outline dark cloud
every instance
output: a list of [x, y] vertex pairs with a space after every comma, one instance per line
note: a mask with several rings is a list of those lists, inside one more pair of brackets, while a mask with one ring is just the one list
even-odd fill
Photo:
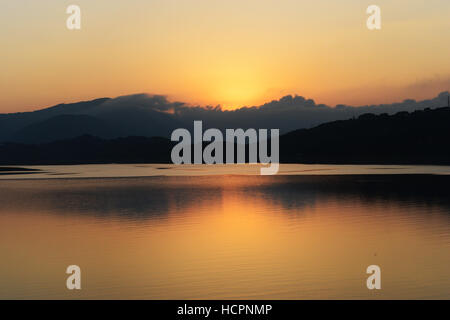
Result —
[[187, 127], [191, 127], [194, 120], [202, 120], [205, 127], [212, 127], [221, 129], [230, 128], [279, 128], [282, 133], [301, 128], [308, 128], [329, 121], [352, 118], [365, 113], [373, 113], [377, 114], [384, 113], [392, 114], [401, 111], [413, 111], [418, 109], [442, 107], [447, 103], [448, 92], [444, 92], [435, 98], [421, 101], [407, 100], [398, 103], [355, 107], [344, 105], [333, 107], [322, 104], [316, 104], [314, 100], [298, 96], [289, 95], [259, 106], [245, 107], [234, 110], [224, 110], [219, 106], [213, 107], [191, 106], [181, 102], [172, 102], [163, 96], [141, 94], [121, 97], [107, 101], [102, 105], [102, 109], [107, 109], [112, 106], [118, 107], [123, 111], [127, 110], [131, 112], [137, 109], [167, 113], [171, 119]]

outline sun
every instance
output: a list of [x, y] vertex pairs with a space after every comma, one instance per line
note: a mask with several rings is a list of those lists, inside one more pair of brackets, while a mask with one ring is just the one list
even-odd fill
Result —
[[255, 70], [240, 68], [234, 68], [236, 69], [226, 70], [220, 74], [222, 75], [217, 78], [215, 83], [212, 83], [212, 95], [214, 96], [214, 100], [219, 101], [223, 108], [229, 110], [238, 108], [244, 106], [251, 106], [255, 105], [263, 99], [264, 85], [262, 82], [262, 77]]

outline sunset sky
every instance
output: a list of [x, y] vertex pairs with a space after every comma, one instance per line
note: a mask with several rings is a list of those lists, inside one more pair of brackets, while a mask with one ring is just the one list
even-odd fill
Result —
[[[288, 94], [298, 94], [332, 106], [341, 103], [356, 105], [401, 101], [407, 98], [421, 99], [434, 97], [441, 91], [450, 90], [450, 0], [319, 0], [313, 1], [291, 0], [63, 0], [15, 0], [0, 2], [1, 71], [0, 76], [0, 112], [13, 112], [33, 110], [60, 103], [137, 93], [164, 94], [172, 99], [200, 105], [221, 105], [227, 108], [261, 104]], [[82, 30], [67, 30], [66, 25], [66, 7], [71, 4], [80, 5], [82, 14]], [[381, 6], [382, 30], [368, 31], [366, 8], [372, 4]]]

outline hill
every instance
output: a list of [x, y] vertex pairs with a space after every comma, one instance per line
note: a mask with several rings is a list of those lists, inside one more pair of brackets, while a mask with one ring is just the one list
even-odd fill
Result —
[[450, 164], [450, 108], [446, 107], [432, 110], [428, 109], [411, 113], [401, 112], [391, 116], [384, 114], [379, 115], [369, 114], [362, 115], [356, 119], [327, 123], [308, 130], [297, 130], [284, 135], [280, 141], [280, 159], [284, 162], [319, 163], [412, 163], [435, 164]]
[[116, 130], [107, 122], [92, 116], [84, 115], [60, 115], [35, 123], [29, 125], [17, 131], [13, 136], [12, 140], [15, 141], [27, 143], [45, 143], [55, 141], [55, 139], [69, 139], [86, 134], [106, 138], [112, 138], [116, 136]]
[[441, 107], [447, 103], [448, 92], [444, 92], [432, 99], [420, 101], [406, 100], [402, 102], [383, 105], [363, 106], [356, 107], [341, 105], [334, 107], [316, 103], [312, 100], [299, 96], [286, 96], [259, 106], [241, 108], [234, 110], [223, 110], [220, 106], [214, 107], [191, 106], [185, 103], [169, 101], [165, 96], [139, 94], [114, 98], [103, 98], [90, 101], [58, 105], [37, 111], [7, 114], [0, 114], [0, 142], [41, 143], [75, 138], [80, 135], [89, 134], [105, 139], [112, 139], [129, 136], [164, 137], [169, 138], [172, 131], [177, 128], [192, 129], [194, 120], [202, 120], [204, 128], [217, 128], [223, 130], [227, 128], [259, 129], [264, 128], [278, 128], [282, 134], [301, 128], [309, 128], [332, 121], [349, 119], [365, 113], [381, 114], [386, 113], [391, 115], [401, 111], [409, 111], [422, 110], [427, 107], [434, 108]]
[[43, 144], [29, 144], [7, 143], [0, 145], [0, 164], [19, 165], [17, 164], [30, 165], [63, 164], [129, 163], [167, 163], [171, 162], [170, 153], [173, 144], [170, 140], [163, 138], [130, 137], [107, 140], [87, 135], [84, 135], [73, 139], [57, 141]]
[[[353, 119], [329, 122], [310, 129], [296, 130], [280, 137], [280, 159], [282, 163], [328, 163], [351, 164], [365, 163], [396, 164], [450, 164], [450, 107], [428, 109], [411, 112], [400, 112], [393, 115], [383, 114], [365, 114]], [[134, 136], [125, 138], [103, 139], [89, 135], [84, 135], [77, 138], [38, 144], [6, 143], [0, 144], [0, 164], [70, 164], [93, 163], [170, 163], [171, 148], [176, 144], [165, 138], [151, 138]], [[30, 135], [34, 132], [45, 128], [31, 126], [26, 132]], [[90, 118], [92, 131], [98, 121]], [[70, 117], [67, 121], [75, 121]], [[97, 130], [103, 130], [102, 126]]]

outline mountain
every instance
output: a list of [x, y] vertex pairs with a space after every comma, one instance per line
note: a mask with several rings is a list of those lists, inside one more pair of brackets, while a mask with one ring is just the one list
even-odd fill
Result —
[[[144, 106], [136, 100], [132, 100], [137, 103], [122, 103], [122, 98], [111, 99], [107, 98], [102, 98], [90, 101], [68, 104], [62, 104], [52, 107], [32, 112], [5, 114], [0, 114], [0, 141], [6, 142], [43, 143], [58, 140], [74, 138], [84, 134], [88, 134], [107, 139], [130, 136], [170, 136], [171, 128], [175, 128], [181, 124], [168, 114], [154, 110], [151, 106]], [[147, 97], [146, 95], [135, 95], [134, 98]]]
[[106, 138], [111, 138], [116, 135], [117, 131], [107, 122], [92, 116], [84, 115], [59, 115], [48, 119], [26, 126], [15, 133], [12, 138], [13, 141], [18, 141], [28, 143], [40, 143], [51, 142], [57, 139], [68, 139], [86, 134]]
[[[89, 114], [96, 107], [108, 100], [106, 97], [102, 99], [98, 99], [86, 102], [82, 102], [70, 104], [62, 104], [52, 107], [32, 112], [28, 112], [5, 114], [0, 114], [0, 141], [15, 141], [14, 136], [26, 127], [49, 119], [56, 116], [63, 115]], [[59, 132], [54, 132], [53, 135], [56, 138], [53, 140], [58, 140]]]
[[84, 135], [73, 139], [57, 141], [49, 143], [35, 145], [31, 144], [7, 143], [0, 145], [0, 164], [16, 164], [33, 165], [56, 164], [74, 164], [117, 163], [167, 163], [171, 162], [170, 153], [173, 144], [170, 140], [163, 138], [129, 137], [106, 140], [88, 135]]
[[310, 128], [326, 122], [349, 119], [365, 113], [383, 114], [392, 114], [402, 111], [413, 111], [440, 107], [446, 104], [449, 93], [445, 91], [432, 99], [420, 101], [408, 100], [392, 104], [356, 107], [341, 105], [330, 107], [299, 96], [287, 96], [259, 106], [245, 107], [230, 111], [224, 110], [219, 106], [215, 107], [191, 106], [185, 103], [169, 101], [166, 96], [140, 94], [113, 98], [103, 98], [90, 101], [59, 105], [32, 112], [0, 114], [0, 142], [43, 143], [51, 141], [69, 139], [85, 134], [93, 135], [105, 139], [111, 139], [130, 136], [152, 136], [170, 137], [171, 132], [177, 128], [185, 128], [192, 130], [194, 120], [202, 120], [204, 129], [213, 128], [224, 130], [228, 128], [268, 128], [278, 128], [282, 134], [301, 128]]
[[[450, 107], [420, 110], [412, 112], [400, 112], [393, 115], [383, 114], [365, 114], [353, 119], [329, 122], [310, 129], [295, 130], [280, 137], [280, 159], [282, 163], [322, 163], [411, 164], [450, 164]], [[70, 164], [93, 163], [171, 163], [170, 154], [175, 143], [165, 138], [132, 137], [111, 139], [107, 140], [91, 136], [85, 135], [72, 139], [40, 144], [0, 143], [0, 164], [22, 164]]]
[[445, 107], [432, 110], [428, 109], [411, 112], [400, 112], [394, 115], [380, 114], [382, 115], [366, 114], [362, 115], [355, 119], [327, 123], [308, 130], [304, 129], [293, 131], [283, 136], [280, 141], [280, 157], [283, 162], [307, 163], [395, 163], [450, 164], [450, 107]]

